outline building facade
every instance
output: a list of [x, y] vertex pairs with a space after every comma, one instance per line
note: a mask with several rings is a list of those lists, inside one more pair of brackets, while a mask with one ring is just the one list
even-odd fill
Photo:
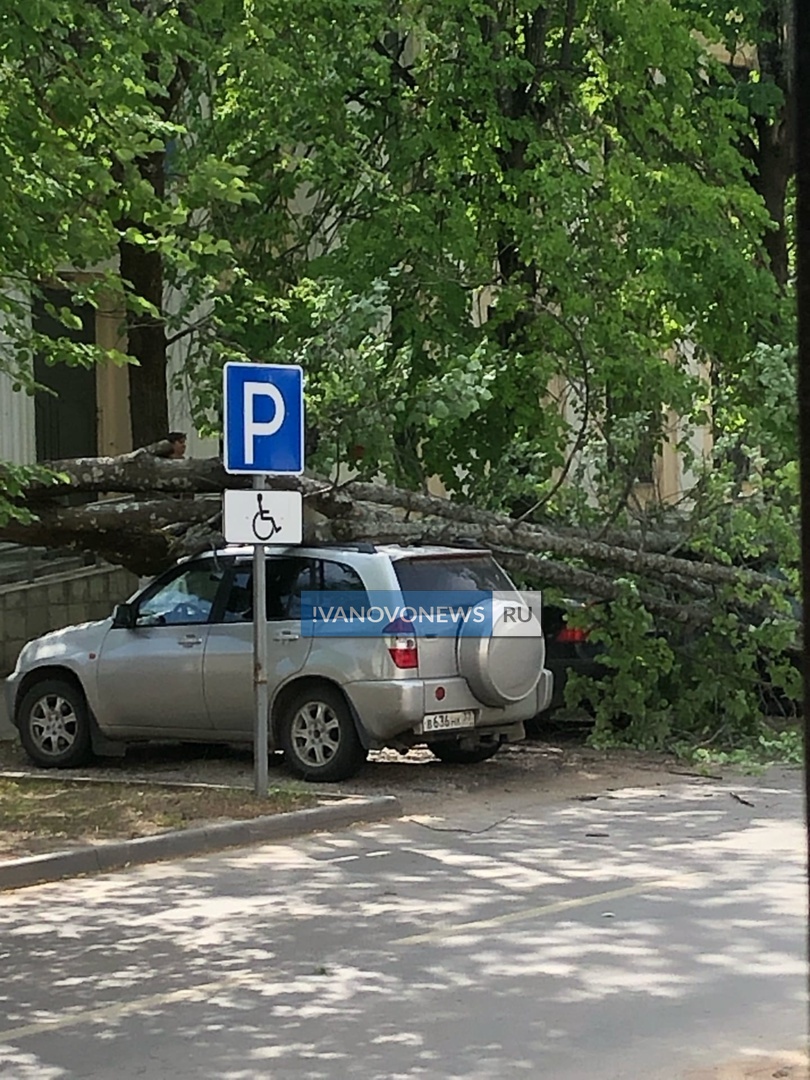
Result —
[[[129, 406], [129, 370], [110, 363], [86, 368], [62, 364], [48, 365], [40, 358], [34, 358], [34, 377], [51, 391], [30, 396], [15, 390], [11, 378], [0, 372], [0, 459], [17, 464], [86, 456], [113, 456], [133, 450]], [[44, 299], [30, 307], [31, 329], [47, 336], [66, 336], [74, 341], [126, 352], [125, 314], [113, 304], [80, 309], [81, 329], [68, 330], [46, 313], [45, 302], [58, 306], [68, 303], [68, 290], [45, 290]], [[194, 429], [188, 393], [177, 385], [186, 358], [183, 338], [168, 347], [167, 391], [169, 408], [169, 429], [188, 432], [188, 454], [199, 458], [218, 454], [218, 441], [200, 438]], [[81, 275], [70, 275], [77, 281]]]

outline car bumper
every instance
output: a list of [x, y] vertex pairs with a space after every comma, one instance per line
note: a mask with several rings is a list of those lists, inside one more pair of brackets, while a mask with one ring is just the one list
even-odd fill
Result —
[[565, 704], [565, 688], [569, 675], [580, 675], [593, 680], [598, 680], [605, 676], [607, 669], [596, 656], [565, 659], [547, 659], [547, 665], [553, 676], [553, 691], [547, 704], [538, 710], [538, 713], [550, 709], [562, 708]]
[[537, 687], [536, 713], [544, 711], [550, 707], [556, 690], [556, 675], [548, 666], [541, 674], [540, 680]]
[[[549, 706], [553, 692], [553, 677], [551, 672], [544, 669], [534, 692], [518, 703], [501, 708], [485, 706], [473, 694], [464, 678], [438, 679], [405, 679], [349, 683], [343, 688], [363, 728], [374, 743], [382, 744], [416, 728], [427, 714], [439, 712], [475, 711], [477, 729], [511, 725], [527, 720]], [[441, 688], [443, 696], [436, 696]]]

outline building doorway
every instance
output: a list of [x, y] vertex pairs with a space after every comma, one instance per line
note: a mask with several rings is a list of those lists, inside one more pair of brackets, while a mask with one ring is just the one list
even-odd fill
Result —
[[[34, 372], [37, 382], [49, 388], [54, 393], [38, 392], [35, 398], [36, 457], [38, 461], [56, 460], [75, 457], [96, 456], [98, 451], [98, 423], [95, 367], [88, 368], [71, 366], [63, 363], [47, 364], [41, 355], [34, 358]], [[68, 290], [46, 289], [33, 305], [32, 324], [35, 332], [54, 338], [62, 337], [79, 343], [94, 344], [96, 339], [95, 328], [95, 310], [90, 304], [74, 309]], [[82, 328], [77, 330], [66, 328], [45, 310], [46, 302], [58, 307], [70, 307], [82, 319]]]

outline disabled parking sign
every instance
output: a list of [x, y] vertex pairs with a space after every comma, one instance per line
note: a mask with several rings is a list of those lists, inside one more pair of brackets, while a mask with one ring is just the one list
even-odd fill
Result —
[[223, 533], [228, 544], [267, 545], [297, 545], [302, 542], [303, 530], [303, 501], [301, 492], [289, 491], [231, 490], [223, 492]]
[[299, 365], [257, 364], [242, 362], [229, 362], [224, 365], [223, 403], [224, 407], [224, 469], [230, 474], [283, 474], [300, 475], [304, 469], [304, 419], [303, 370]]

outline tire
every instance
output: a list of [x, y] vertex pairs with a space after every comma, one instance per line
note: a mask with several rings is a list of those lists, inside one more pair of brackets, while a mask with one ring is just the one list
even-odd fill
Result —
[[33, 685], [24, 696], [18, 708], [18, 724], [22, 745], [33, 762], [44, 768], [69, 768], [84, 764], [93, 758], [89, 710], [82, 690], [70, 681], [55, 678], [41, 680]]
[[501, 743], [481, 743], [477, 746], [469, 747], [462, 746], [458, 740], [436, 741], [428, 744], [429, 750], [444, 763], [453, 764], [476, 764], [487, 760], [495, 755], [501, 747]]
[[316, 782], [336, 782], [348, 779], [357, 773], [366, 760], [367, 751], [361, 744], [349, 706], [340, 692], [330, 687], [314, 685], [296, 692], [283, 706], [279, 721], [279, 738], [288, 768], [303, 779]]

